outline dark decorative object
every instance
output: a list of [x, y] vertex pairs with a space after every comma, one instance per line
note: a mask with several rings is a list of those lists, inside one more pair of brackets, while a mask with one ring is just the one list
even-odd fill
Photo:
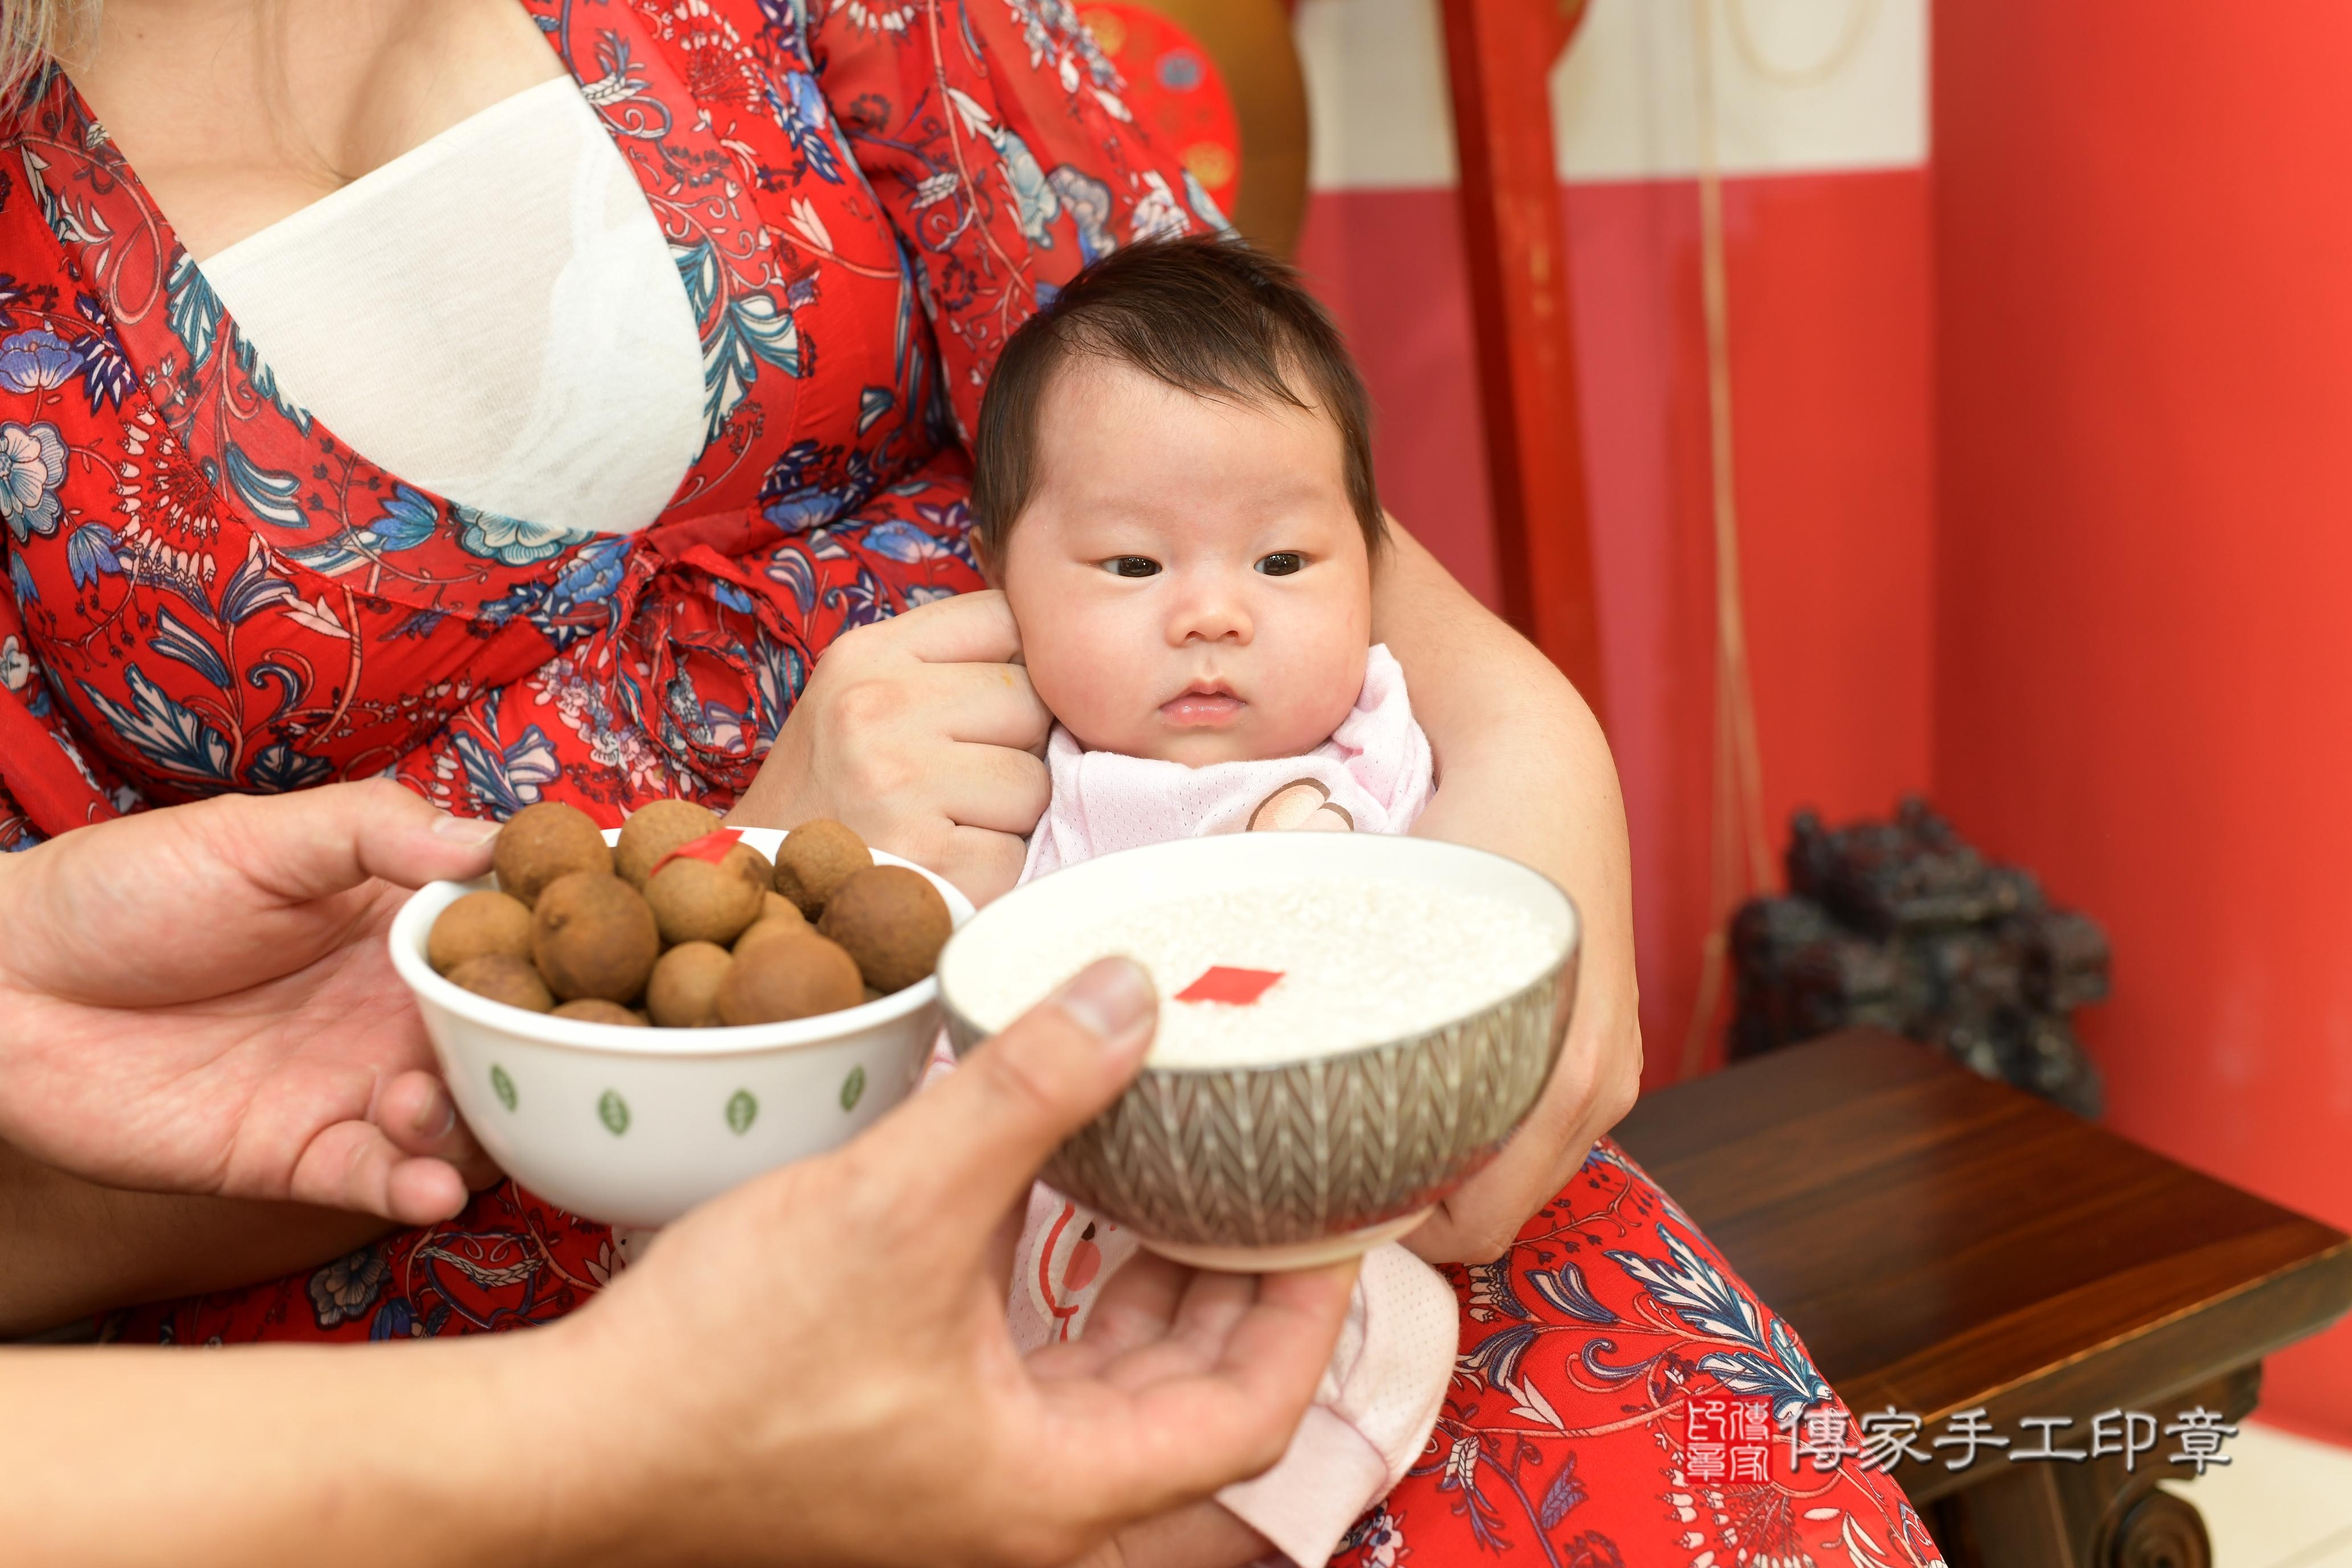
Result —
[[1750, 900], [1735, 914], [1730, 933], [1738, 994], [1729, 1054], [1740, 1058], [1853, 1026], [1874, 1026], [1941, 1047], [1979, 1074], [2023, 1088], [2088, 1118], [2100, 1113], [2102, 1083], [2074, 1034], [2071, 1013], [2107, 995], [2110, 952], [2103, 931], [2083, 913], [2050, 906], [2031, 872], [1988, 861], [1920, 798], [1904, 800], [1894, 821], [1826, 829], [1811, 811], [1795, 814], [1787, 861], [1790, 896]]

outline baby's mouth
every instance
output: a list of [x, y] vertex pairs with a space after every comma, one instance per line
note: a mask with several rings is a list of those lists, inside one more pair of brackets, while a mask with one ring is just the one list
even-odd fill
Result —
[[1222, 728], [1234, 722], [1247, 707], [1246, 701], [1230, 692], [1220, 683], [1208, 682], [1197, 684], [1160, 706], [1160, 712], [1164, 721], [1179, 728]]

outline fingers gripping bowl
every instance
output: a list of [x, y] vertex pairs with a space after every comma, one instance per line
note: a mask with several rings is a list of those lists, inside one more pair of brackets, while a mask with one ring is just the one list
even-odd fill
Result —
[[[927, 1060], [940, 1023], [936, 980], [927, 975], [875, 1000], [786, 1021], [725, 1026], [656, 1028], [526, 1010], [467, 990], [436, 970], [430, 946], [436, 922], [453, 903], [495, 886], [487, 877], [472, 883], [434, 883], [415, 895], [396, 916], [390, 938], [395, 968], [412, 989], [458, 1108], [492, 1157], [526, 1187], [572, 1212], [621, 1226], [658, 1226], [758, 1173], [839, 1146], [906, 1097]], [[940, 893], [954, 923], [971, 918], [973, 906], [948, 881], [878, 850], [872, 862], [917, 870]], [[743, 829], [740, 841], [772, 859], [786, 835], [774, 829]]]
[[[1251, 1269], [1302, 1267], [1350, 1255], [1402, 1234], [1498, 1152], [1539, 1098], [1561, 1047], [1574, 995], [1580, 929], [1573, 902], [1541, 874], [1501, 857], [1432, 840], [1358, 834], [1255, 833], [1180, 841], [1101, 857], [1019, 888], [961, 926], [940, 957], [938, 978], [950, 1039], [962, 1054], [1097, 956], [1123, 950], [1151, 968], [1162, 998], [1161, 1028], [1141, 1075], [1111, 1108], [1063, 1144], [1041, 1174], [1050, 1185], [1131, 1229], [1153, 1250], [1203, 1267]], [[1250, 1003], [1180, 1000], [1206, 963], [1283, 973]]]

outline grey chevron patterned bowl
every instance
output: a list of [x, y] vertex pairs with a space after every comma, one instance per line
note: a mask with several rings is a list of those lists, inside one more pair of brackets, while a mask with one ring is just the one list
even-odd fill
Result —
[[[1581, 930], [1573, 902], [1544, 876], [1505, 858], [1432, 840], [1373, 835], [1295, 832], [1221, 836], [1159, 845], [1088, 860], [1018, 889], [983, 910], [951, 939], [938, 966], [943, 1014], [952, 1047], [961, 1056], [989, 1034], [959, 1002], [959, 979], [1019, 962], [1024, 933], [1197, 894], [1306, 880], [1395, 880], [1505, 898], [1534, 916], [1557, 938], [1556, 958], [1538, 978], [1441, 1025], [1335, 1053], [1289, 1058], [1272, 1041], [1262, 1062], [1244, 1067], [1147, 1067], [1116, 1103], [1062, 1145], [1041, 1173], [1047, 1184], [1132, 1231], [1151, 1249], [1198, 1266], [1250, 1270], [1305, 1267], [1353, 1254], [1402, 1234], [1496, 1153], [1538, 1099], [1559, 1053], [1573, 1002]], [[1040, 973], [1035, 989], [1041, 997], [1067, 976]]]

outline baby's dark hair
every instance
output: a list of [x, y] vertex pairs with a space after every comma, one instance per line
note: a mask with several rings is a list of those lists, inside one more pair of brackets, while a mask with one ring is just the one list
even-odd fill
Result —
[[1287, 265], [1234, 238], [1196, 237], [1131, 244], [1087, 265], [1007, 342], [980, 405], [971, 502], [979, 543], [989, 560], [1002, 562], [1003, 545], [1037, 482], [1037, 412], [1055, 373], [1073, 355], [1087, 353], [1127, 363], [1172, 386], [1200, 396], [1257, 405], [1278, 404], [1321, 413], [1333, 422], [1341, 439], [1344, 485], [1369, 548], [1377, 554], [1386, 537], [1370, 454], [1370, 401], [1340, 331]]

